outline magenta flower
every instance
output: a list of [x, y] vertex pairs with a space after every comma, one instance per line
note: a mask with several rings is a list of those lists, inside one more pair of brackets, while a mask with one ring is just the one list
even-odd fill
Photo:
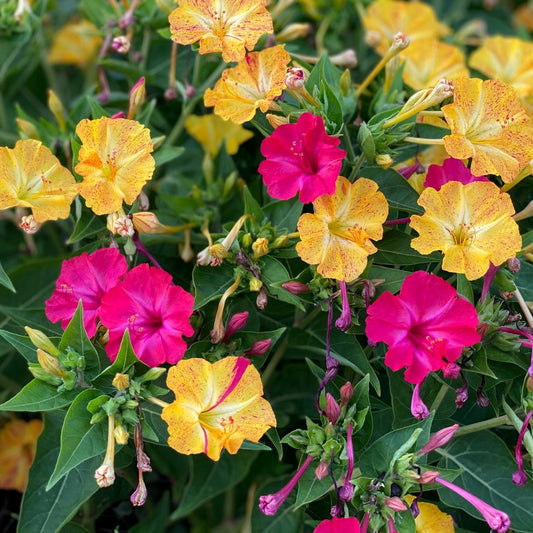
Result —
[[80, 299], [82, 300], [84, 325], [89, 337], [94, 336], [103, 296], [106, 292], [117, 284], [128, 268], [126, 260], [115, 248], [105, 248], [96, 251], [91, 254], [85, 253], [67, 260], [62, 263], [61, 271], [52, 295], [45, 303], [45, 314], [51, 322], [61, 321], [61, 327], [65, 329], [75, 313]]
[[340, 142], [339, 138], [327, 135], [323, 120], [320, 116], [315, 116], [310, 113], [303, 113], [295, 124], [285, 124], [278, 127], [271, 136], [263, 140], [261, 147], [261, 153], [266, 159], [259, 164], [258, 171], [263, 177], [264, 183], [267, 187], [268, 194], [274, 198], [285, 200], [293, 197], [299, 192], [299, 198], [302, 203], [312, 202], [318, 197], [325, 194], [332, 195], [335, 191], [335, 183], [342, 165], [342, 160], [346, 155], [345, 151], [336, 147]]
[[182, 337], [192, 335], [193, 329], [189, 322], [194, 302], [193, 296], [177, 285], [173, 285], [171, 275], [157, 267], [150, 267], [146, 264], [141, 264], [130, 271], [121, 282], [107, 292], [102, 300], [100, 311], [101, 322], [109, 329], [109, 341], [106, 346], [107, 355], [112, 361], [116, 358], [124, 332], [129, 329], [132, 346], [138, 358], [149, 366], [154, 367], [166, 362], [174, 364], [179, 361], [188, 347]]
[[424, 187], [431, 187], [438, 190], [446, 183], [450, 181], [458, 181], [466, 185], [467, 184], [476, 181], [490, 181], [484, 176], [480, 176], [480, 177], [473, 175], [460, 159], [448, 158], [440, 165], [435, 165], [433, 164], [429, 166], [424, 184]]
[[456, 361], [461, 354], [463, 347], [473, 345], [481, 339], [481, 335], [476, 331], [476, 326], [479, 322], [474, 306], [466, 300], [458, 297], [457, 292], [452, 286], [441, 278], [423, 271], [418, 271], [405, 278], [400, 292], [397, 296], [385, 291], [368, 309], [368, 317], [366, 323], [366, 334], [369, 340], [376, 343], [382, 341], [389, 345], [385, 358], [385, 364], [395, 372], [406, 366], [405, 380], [414, 384], [421, 383], [430, 372], [439, 370], [448, 363]]
[[412, 395], [411, 404], [411, 413], [416, 419], [421, 420], [428, 418], [430, 414], [429, 410], [423, 401], [420, 396], [420, 389], [422, 382], [415, 385]]
[[325, 520], [320, 523], [315, 529], [313, 533], [360, 533], [360, 525], [358, 519], [354, 517], [339, 518], [335, 517], [330, 520]]

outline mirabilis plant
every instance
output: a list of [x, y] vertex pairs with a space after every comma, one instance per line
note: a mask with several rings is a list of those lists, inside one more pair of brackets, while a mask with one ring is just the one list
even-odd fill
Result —
[[[0, 488], [24, 493], [5, 500], [21, 531], [99, 530], [228, 531], [443, 533], [460, 530], [532, 533], [533, 361], [531, 178], [533, 148], [530, 9], [525, 3], [513, 14], [492, 2], [460, 2], [439, 13], [440, 3], [396, 0], [312, 1], [223, 0], [214, 2], [156, 0], [71, 2], [72, 20], [49, 1], [8, 1], [0, 14], [0, 315], [0, 384]], [[518, 23], [521, 37], [488, 36], [496, 19], [507, 36]], [[501, 50], [508, 45], [516, 52], [507, 64]]]

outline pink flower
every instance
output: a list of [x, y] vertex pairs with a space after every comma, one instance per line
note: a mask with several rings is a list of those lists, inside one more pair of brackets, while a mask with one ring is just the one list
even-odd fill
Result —
[[360, 533], [360, 526], [359, 522], [355, 517], [339, 518], [334, 517], [332, 520], [325, 520], [320, 523], [315, 529], [313, 533]]
[[312, 202], [318, 197], [325, 194], [332, 195], [335, 190], [335, 183], [342, 165], [342, 160], [347, 153], [337, 147], [341, 139], [326, 134], [323, 119], [310, 113], [303, 113], [295, 124], [287, 124], [279, 126], [270, 137], [263, 140], [261, 147], [261, 154], [268, 159], [261, 162], [257, 171], [262, 175], [268, 194], [274, 198], [285, 200], [293, 197], [299, 192], [299, 198], [302, 203]]
[[370, 341], [375, 342], [383, 341], [389, 346], [385, 358], [385, 364], [395, 372], [406, 365], [405, 380], [414, 384], [421, 383], [430, 372], [443, 368], [447, 363], [456, 361], [461, 354], [463, 347], [472, 345], [482, 339], [475, 326], [479, 323], [475, 307], [466, 300], [458, 297], [457, 292], [451, 285], [439, 277], [423, 271], [418, 271], [406, 277], [398, 296], [385, 291], [368, 309], [368, 316], [366, 324], [366, 334]]
[[429, 166], [424, 184], [424, 187], [431, 187], [438, 190], [446, 183], [450, 181], [458, 181], [466, 185], [467, 184], [476, 181], [490, 181], [484, 176], [480, 177], [473, 175], [460, 159], [448, 158], [440, 165], [435, 165], [433, 164]]
[[107, 292], [102, 300], [100, 311], [101, 322], [109, 329], [109, 341], [106, 346], [107, 355], [112, 361], [116, 358], [124, 332], [129, 329], [132, 346], [138, 358], [149, 366], [154, 367], [166, 362], [174, 364], [179, 361], [188, 347], [182, 337], [192, 335], [193, 329], [189, 322], [194, 302], [193, 296], [180, 287], [172, 284], [171, 275], [157, 267], [150, 267], [146, 264], [141, 264], [130, 271], [120, 283]]
[[117, 284], [128, 268], [126, 260], [115, 248], [105, 248], [96, 251], [91, 254], [84, 253], [63, 262], [60, 274], [51, 297], [45, 303], [45, 313], [49, 320], [53, 322], [61, 321], [61, 325], [64, 330], [75, 313], [80, 298], [82, 300], [84, 324], [89, 338], [95, 334], [102, 299], [105, 293]]

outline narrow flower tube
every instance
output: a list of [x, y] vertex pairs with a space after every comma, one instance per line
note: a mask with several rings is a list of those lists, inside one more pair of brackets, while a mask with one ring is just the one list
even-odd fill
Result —
[[426, 454], [438, 448], [447, 444], [453, 437], [455, 433], [459, 426], [459, 424], [454, 424], [454, 425], [444, 428], [438, 431], [432, 436], [428, 442], [419, 452], [419, 454]]
[[477, 509], [486, 521], [490, 528], [496, 531], [496, 533], [504, 533], [509, 530], [511, 523], [507, 514], [494, 508], [475, 496], [465, 490], [446, 480], [436, 476], [435, 481], [445, 487], [462, 497]]
[[328, 419], [331, 424], [335, 425], [341, 413], [340, 407], [336, 401], [330, 393], [326, 393], [326, 415]]
[[239, 274], [235, 280], [233, 284], [224, 292], [219, 302], [213, 328], [210, 334], [212, 343], [217, 343], [221, 341], [224, 337], [225, 333], [225, 329], [222, 321], [224, 309], [226, 301], [238, 288], [240, 284], [241, 278]]
[[133, 506], [142, 506], [146, 502], [147, 496], [147, 488], [143, 478], [143, 471], [139, 469], [139, 480], [138, 485], [136, 489], [132, 495], [131, 494], [130, 500]]
[[108, 487], [114, 483], [115, 479], [114, 465], [115, 443], [114, 433], [115, 425], [114, 413], [108, 416], [108, 437], [106, 453], [103, 462], [94, 473], [94, 475], [96, 482], [100, 488]]
[[533, 415], [533, 410], [530, 410], [527, 415], [524, 421], [516, 444], [515, 451], [515, 456], [518, 467], [518, 471], [512, 475], [512, 480], [515, 484], [520, 485], [524, 485], [527, 481], [527, 476], [525, 473], [523, 466], [523, 459], [521, 450], [523, 441], [525, 434], [529, 427], [530, 420]]
[[412, 396], [411, 405], [411, 412], [413, 416], [419, 420], [429, 417], [429, 411], [427, 407], [422, 400], [420, 396], [420, 387], [422, 383], [417, 383], [414, 388]]
[[348, 459], [348, 467], [343, 487], [339, 490], [339, 497], [341, 501], [345, 502], [349, 502], [353, 498], [354, 492], [354, 486], [351, 482], [351, 478], [353, 473], [354, 463], [354, 455], [352, 435], [353, 429], [353, 424], [349, 423], [347, 429], [347, 436], [346, 451]]
[[314, 459], [310, 454], [304, 461], [293, 477], [284, 487], [274, 494], [264, 495], [259, 497], [259, 507], [262, 513], [268, 516], [272, 516], [275, 515], [280, 507], [284, 502], [312, 461]]
[[342, 312], [340, 316], [335, 323], [335, 326], [342, 331], [346, 331], [350, 327], [351, 323], [351, 312], [347, 292], [346, 281], [340, 281], [339, 284], [341, 292], [342, 302]]
[[234, 314], [230, 319], [227, 324], [225, 334], [222, 342], [226, 343], [235, 333], [245, 327], [247, 322], [248, 316], [248, 311], [243, 312]]

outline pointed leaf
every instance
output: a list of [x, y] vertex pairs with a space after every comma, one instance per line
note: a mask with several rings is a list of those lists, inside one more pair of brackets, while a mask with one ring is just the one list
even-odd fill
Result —
[[13, 285], [7, 274], [3, 268], [1, 262], [0, 265], [0, 285], [4, 286], [5, 287], [14, 293], [16, 293], [15, 287]]
[[70, 404], [76, 397], [79, 392], [78, 390], [66, 391], [58, 393], [57, 388], [47, 384], [39, 380], [34, 379], [19, 391], [19, 393], [6, 402], [0, 405], [0, 410], [9, 411], [25, 411], [30, 412], [49, 411], [62, 408]]

